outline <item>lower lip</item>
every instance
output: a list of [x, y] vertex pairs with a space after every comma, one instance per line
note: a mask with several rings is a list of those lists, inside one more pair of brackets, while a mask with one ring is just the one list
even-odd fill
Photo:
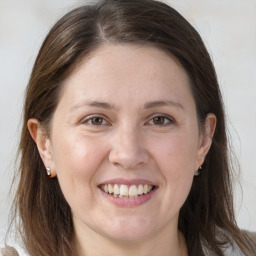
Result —
[[132, 207], [139, 206], [145, 203], [151, 199], [155, 193], [157, 189], [156, 186], [155, 188], [148, 193], [149, 194], [144, 194], [136, 198], [123, 198], [115, 197], [105, 192], [99, 188], [99, 189], [103, 196], [109, 200], [112, 203], [117, 206], [126, 207]]

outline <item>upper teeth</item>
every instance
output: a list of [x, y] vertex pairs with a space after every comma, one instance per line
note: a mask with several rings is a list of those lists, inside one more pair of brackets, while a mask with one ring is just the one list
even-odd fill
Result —
[[107, 193], [112, 194], [116, 197], [125, 198], [135, 198], [139, 196], [140, 195], [149, 193], [153, 188], [153, 186], [151, 185], [146, 184], [144, 185], [141, 184], [137, 185], [130, 185], [130, 186], [122, 184], [121, 185], [117, 184], [103, 184], [99, 187]]

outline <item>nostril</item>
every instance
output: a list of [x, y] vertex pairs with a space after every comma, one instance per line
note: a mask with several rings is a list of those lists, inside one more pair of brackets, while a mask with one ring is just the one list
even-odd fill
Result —
[[149, 157], [146, 151], [146, 150], [141, 149], [127, 150], [123, 150], [125, 149], [117, 151], [118, 150], [112, 150], [109, 155], [109, 162], [118, 167], [121, 167], [125, 169], [133, 169], [140, 165], [148, 163]]

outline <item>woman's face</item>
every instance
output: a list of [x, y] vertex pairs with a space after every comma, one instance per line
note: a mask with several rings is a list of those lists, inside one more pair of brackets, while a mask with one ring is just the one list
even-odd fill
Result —
[[[96, 50], [82, 62], [64, 83], [59, 103], [53, 117], [50, 139], [46, 139], [46, 153], [41, 154], [46, 166], [50, 166], [57, 175], [63, 194], [71, 208], [76, 231], [85, 234], [93, 234], [120, 241], [139, 240], [158, 234], [166, 234], [171, 230], [177, 230], [179, 211], [189, 193], [195, 172], [201, 165], [210, 146], [210, 141], [207, 136], [199, 132], [195, 104], [191, 91], [187, 74], [178, 62], [157, 48], [133, 45], [104, 45]], [[213, 120], [205, 124], [213, 127]]]

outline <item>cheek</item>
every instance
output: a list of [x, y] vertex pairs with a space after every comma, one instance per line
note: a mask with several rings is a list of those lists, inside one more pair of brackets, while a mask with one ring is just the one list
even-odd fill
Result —
[[85, 174], [93, 168], [88, 167], [93, 164], [97, 164], [98, 161], [95, 161], [95, 158], [100, 158], [101, 152], [99, 149], [102, 148], [100, 144], [97, 140], [91, 140], [82, 136], [69, 135], [61, 138], [55, 136], [56, 140], [52, 143], [56, 146], [53, 148], [54, 156], [54, 162], [56, 166], [57, 172], [63, 172], [64, 170], [70, 173], [71, 175], [75, 173], [80, 175]]
[[196, 138], [184, 135], [186, 134], [177, 135], [171, 136], [167, 139], [163, 140], [158, 140], [158, 142], [155, 142], [154, 155], [156, 160], [157, 166], [163, 176], [165, 191], [163, 199], [165, 201], [165, 205], [169, 205], [170, 216], [178, 212], [181, 207], [185, 201], [188, 195], [193, 181], [194, 173], [194, 164], [196, 152], [196, 140], [191, 140], [191, 138]]
[[177, 178], [185, 174], [194, 173], [194, 163], [196, 156], [196, 148], [197, 142], [194, 135], [189, 136], [185, 134], [178, 134], [180, 135], [175, 134], [175, 135], [163, 138], [159, 140], [153, 142], [154, 146], [153, 148], [154, 150], [152, 154], [154, 155], [157, 163], [162, 171], [163, 169], [164, 175], [170, 175]]
[[[105, 148], [99, 140], [92, 139], [81, 136], [76, 136], [72, 135], [62, 136], [61, 138], [55, 135], [55, 140], [53, 144], [56, 146], [53, 148], [54, 156], [54, 161], [56, 169], [58, 179], [64, 195], [67, 199], [72, 196], [73, 198], [76, 194], [77, 197], [88, 194], [93, 189], [92, 185], [92, 181], [95, 174], [100, 165], [104, 159], [105, 155], [104, 147]], [[82, 191], [87, 193], [81, 193]]]

